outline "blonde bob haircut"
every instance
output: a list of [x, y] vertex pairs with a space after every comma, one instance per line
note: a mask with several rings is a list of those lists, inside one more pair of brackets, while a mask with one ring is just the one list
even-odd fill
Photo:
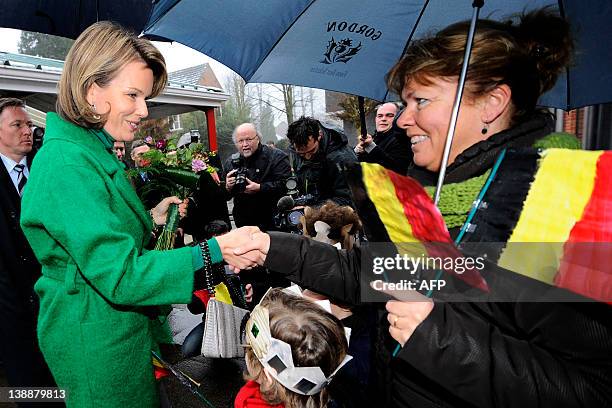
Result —
[[86, 99], [88, 90], [94, 83], [103, 88], [107, 86], [125, 65], [134, 61], [142, 61], [152, 70], [154, 79], [152, 94], [147, 98], [153, 98], [162, 92], [167, 82], [167, 74], [165, 61], [159, 50], [147, 40], [139, 37], [115, 23], [107, 21], [103, 21], [94, 24], [87, 28], [77, 39], [68, 53], [58, 87], [58, 97], [56, 105], [57, 112], [63, 119], [82, 127], [98, 129], [102, 128], [106, 122], [108, 116], [96, 113]]

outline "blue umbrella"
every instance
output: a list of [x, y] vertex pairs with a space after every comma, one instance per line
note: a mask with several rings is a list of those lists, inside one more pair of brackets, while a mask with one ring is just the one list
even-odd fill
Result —
[[[214, 58], [234, 70], [248, 82], [285, 83], [344, 92], [381, 101], [394, 98], [387, 90], [383, 76], [401, 56], [410, 40], [442, 28], [453, 22], [469, 19], [472, 15], [472, 0], [385, 0], [361, 2], [353, 0], [267, 0], [258, 2], [238, 0], [158, 0], [143, 33], [151, 39], [177, 41]], [[553, 5], [569, 20], [576, 35], [578, 56], [576, 63], [540, 101], [542, 105], [568, 110], [578, 107], [612, 101], [612, 47], [605, 46], [612, 31], [612, 2], [608, 0], [485, 0], [479, 15], [488, 18], [501, 19], [518, 12]]]
[[0, 27], [32, 31], [74, 39], [89, 26], [97, 21], [112, 20], [140, 34], [152, 10], [152, 0], [133, 0], [111, 1], [89, 0], [0, 0]]

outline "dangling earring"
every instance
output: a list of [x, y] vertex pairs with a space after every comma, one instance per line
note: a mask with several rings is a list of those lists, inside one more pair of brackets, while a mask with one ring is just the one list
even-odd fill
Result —
[[[100, 119], [100, 115], [96, 114], [94, 114], [93, 117], [95, 120], [99, 120]], [[91, 104], [91, 107], [94, 112], [96, 112], [96, 108], [95, 104]]]
[[488, 123], [484, 123], [484, 125], [482, 129], [481, 128], [481, 132], [484, 136], [488, 131], [488, 127], [489, 125]]

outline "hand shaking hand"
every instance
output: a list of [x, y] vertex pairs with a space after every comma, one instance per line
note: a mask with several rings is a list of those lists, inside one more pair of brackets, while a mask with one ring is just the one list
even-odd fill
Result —
[[226, 234], [216, 237], [216, 239], [221, 249], [224, 260], [228, 263], [232, 270], [237, 273], [243, 269], [250, 269], [258, 265], [263, 265], [269, 248], [270, 239], [268, 234], [261, 232], [258, 227], [247, 226], [233, 230]]

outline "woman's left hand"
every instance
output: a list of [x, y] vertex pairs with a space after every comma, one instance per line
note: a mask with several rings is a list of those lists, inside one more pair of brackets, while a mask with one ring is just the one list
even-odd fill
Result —
[[181, 201], [177, 196], [173, 196], [164, 198], [158, 205], [151, 210], [151, 214], [154, 222], [157, 225], [164, 225], [166, 221], [168, 209], [171, 204], [178, 204], [178, 207], [180, 218], [187, 216], [188, 199]]
[[419, 324], [423, 322], [429, 315], [433, 309], [435, 303], [430, 299], [419, 301], [402, 301], [392, 300], [387, 302], [386, 307], [388, 314], [387, 318], [390, 324], [389, 331], [392, 337], [403, 347], [414, 332]]
[[185, 217], [186, 216], [188, 211], [189, 199], [185, 198], [182, 202], [176, 204], [179, 204], [178, 210], [179, 208], [179, 214], [181, 219]]

